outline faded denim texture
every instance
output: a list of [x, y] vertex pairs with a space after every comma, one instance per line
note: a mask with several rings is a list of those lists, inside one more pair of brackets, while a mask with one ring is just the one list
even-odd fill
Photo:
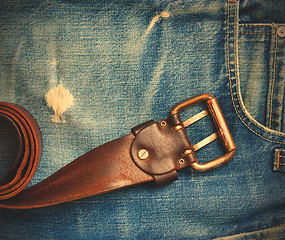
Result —
[[[189, 168], [178, 171], [178, 180], [169, 185], [157, 188], [150, 183], [51, 207], [29, 210], [0, 210], [0, 239], [211, 239], [225, 237], [229, 239], [285, 239], [285, 190], [284, 159], [285, 146], [284, 101], [284, 84], [285, 80], [284, 49], [285, 39], [277, 31], [285, 22], [285, 5], [283, 0], [275, 1], [258, 0], [233, 2], [224, 0], [147, 1], [29, 0], [18, 1], [2, 0], [0, 6], [0, 100], [19, 104], [29, 110], [39, 123], [43, 134], [43, 155], [36, 173], [29, 186], [36, 184], [86, 152], [106, 142], [130, 133], [131, 128], [149, 119], [160, 120], [167, 116], [173, 105], [189, 97], [204, 93], [211, 94], [218, 99], [237, 146], [237, 153], [228, 164], [210, 172], [197, 173]], [[60, 83], [74, 96], [74, 105], [63, 113], [64, 123], [56, 123], [52, 121], [53, 112], [46, 102], [46, 93]], [[206, 120], [189, 127], [189, 139], [193, 144], [207, 136], [211, 130]], [[198, 158], [207, 160], [222, 154], [217, 144], [213, 143], [197, 152]], [[278, 153], [282, 153], [278, 168], [276, 159]], [[8, 162], [1, 157], [1, 169]], [[185, 118], [190, 114], [190, 110], [185, 112]], [[1, 145], [8, 144], [1, 138]]]

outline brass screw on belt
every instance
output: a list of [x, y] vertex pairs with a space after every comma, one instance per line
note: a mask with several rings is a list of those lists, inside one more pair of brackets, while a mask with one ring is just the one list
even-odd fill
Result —
[[149, 156], [149, 152], [145, 149], [141, 149], [140, 151], [139, 149], [138, 156], [141, 160], [144, 160], [148, 158]]
[[184, 165], [185, 164], [185, 160], [184, 159], [180, 159], [179, 162], [180, 165]]
[[167, 123], [166, 124], [166, 120], [165, 122], [164, 120], [160, 122], [160, 125], [163, 127], [165, 127]]

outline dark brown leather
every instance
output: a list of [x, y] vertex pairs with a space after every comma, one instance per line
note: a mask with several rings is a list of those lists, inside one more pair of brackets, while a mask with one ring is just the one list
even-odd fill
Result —
[[43, 181], [25, 190], [15, 197], [0, 203], [0, 207], [11, 208], [20, 208], [20, 209], [41, 207], [53, 205], [82, 198], [107, 192], [124, 187], [153, 180], [153, 178], [136, 167], [130, 156], [129, 151], [130, 146], [134, 138], [133, 134], [128, 135], [105, 144], [85, 154], [64, 167]]
[[[156, 184], [160, 185], [177, 179], [177, 175], [176, 171], [187, 166], [196, 161], [196, 158], [194, 152], [188, 155], [184, 155], [185, 150], [192, 148], [184, 129], [177, 131], [173, 128], [182, 122], [181, 121], [178, 115], [172, 115], [165, 119], [156, 123], [157, 122], [148, 122], [148, 125], [143, 124], [133, 130], [136, 136], [131, 147], [131, 154], [134, 161], [139, 168], [148, 174], [154, 177]], [[149, 157], [143, 160], [139, 158], [138, 153], [140, 149], [144, 149], [148, 151]]]
[[[202, 164], [198, 164], [194, 151], [195, 146], [190, 144], [177, 110], [171, 113], [169, 117], [159, 122], [149, 121], [133, 128], [131, 134], [102, 145], [78, 158], [41, 182], [23, 191], [35, 172], [39, 160], [41, 155], [42, 143], [40, 129], [34, 118], [24, 109], [14, 104], [0, 103], [0, 116], [8, 121], [14, 128], [19, 139], [20, 150], [15, 163], [4, 179], [0, 183], [0, 207], [21, 209], [43, 207], [57, 204], [107, 192], [145, 182], [154, 181], [158, 186], [177, 179], [177, 170], [189, 166], [205, 169]], [[217, 119], [215, 123], [226, 125], [221, 128], [228, 136], [224, 142], [231, 142], [229, 153], [209, 163], [206, 167], [210, 169], [221, 165], [231, 159], [235, 151], [235, 146], [229, 131], [224, 120]], [[202, 95], [182, 102], [175, 109], [184, 108], [204, 98], [217, 107], [218, 103], [212, 103], [214, 98], [209, 95]], [[219, 108], [215, 113], [219, 114], [223, 117]]]
[[[11, 183], [1, 186], [3, 190], [0, 207], [5, 208], [14, 208], [21, 209], [43, 207], [57, 204], [82, 198], [107, 192], [140, 183], [151, 181], [155, 179], [157, 184], [160, 185], [177, 179], [177, 175], [176, 170], [189, 165], [194, 159], [188, 159], [182, 153], [191, 146], [184, 131], [175, 131], [171, 128], [176, 125], [174, 117], [170, 117], [162, 121], [167, 124], [163, 127], [160, 122], [149, 121], [134, 128], [133, 133], [105, 144], [85, 154], [64, 167], [43, 181], [19, 193], [25, 187], [35, 171], [41, 152], [41, 136], [39, 128], [34, 118], [25, 110], [19, 106], [3, 103], [1, 105], [1, 114], [5, 114], [7, 118], [15, 127], [19, 133], [19, 140], [25, 146], [22, 153], [18, 155], [23, 159], [17, 159], [17, 167], [11, 171], [15, 176], [12, 181], [14, 184], [16, 178], [18, 182], [11, 186], [11, 193], [7, 193], [7, 185], [11, 185]], [[150, 151], [150, 157], [146, 160], [139, 160], [136, 153], [143, 147]], [[187, 160], [182, 164], [178, 163], [181, 158], [185, 158]], [[19, 169], [27, 171], [23, 173]]]
[[19, 147], [18, 154], [12, 167], [7, 173], [4, 178], [0, 179], [0, 200], [10, 198], [22, 191], [25, 188], [32, 178], [36, 170], [39, 161], [41, 156], [42, 148], [42, 139], [40, 130], [38, 125], [36, 121], [30, 113], [26, 110], [18, 105], [7, 103], [0, 102], [0, 117], [10, 123], [14, 129], [17, 134], [19, 143]]

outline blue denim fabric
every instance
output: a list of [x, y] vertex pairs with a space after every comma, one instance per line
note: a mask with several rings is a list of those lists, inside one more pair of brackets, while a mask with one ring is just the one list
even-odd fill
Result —
[[[36, 173], [29, 186], [36, 184], [86, 152], [106, 142], [130, 133], [131, 128], [150, 119], [159, 120], [167, 116], [173, 105], [191, 96], [207, 93], [217, 97], [237, 145], [237, 153], [228, 164], [210, 172], [198, 173], [189, 168], [178, 171], [179, 180], [158, 189], [150, 183], [47, 208], [27, 210], [0, 210], [0, 239], [209, 239], [225, 237], [232, 239], [281, 239], [285, 237], [285, 175], [276, 168], [276, 152], [285, 152], [284, 115], [284, 46], [285, 38], [278, 35], [277, 29], [285, 23], [284, 0], [276, 1], [256, 0], [235, 2], [223, 0], [147, 1], [78, 1], [34, 0], [14, 1], [6, 0], [0, 2], [0, 100], [20, 104], [31, 112], [41, 127], [44, 145], [42, 158]], [[74, 97], [74, 105], [62, 114], [66, 123], [56, 123], [52, 121], [53, 112], [46, 102], [47, 91], [61, 83]], [[188, 128], [189, 138], [193, 145], [208, 135], [212, 130], [207, 121], [201, 121]], [[198, 160], [208, 160], [222, 154], [218, 144], [213, 143], [197, 152]], [[1, 146], [8, 143], [1, 139]], [[185, 117], [192, 113], [186, 110]]]

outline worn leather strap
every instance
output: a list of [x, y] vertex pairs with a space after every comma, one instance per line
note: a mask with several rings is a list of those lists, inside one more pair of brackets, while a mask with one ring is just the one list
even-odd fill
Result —
[[[176, 170], [187, 166], [191, 163], [195, 161], [193, 157], [188, 158], [183, 164], [179, 164], [179, 159], [183, 157], [183, 151], [191, 146], [184, 131], [173, 131], [173, 127], [180, 121], [177, 116], [165, 119], [163, 123], [151, 121], [140, 125], [132, 129], [132, 133], [123, 137], [102, 145], [78, 158], [41, 182], [21, 192], [31, 179], [35, 171], [41, 155], [42, 143], [40, 130], [35, 120], [26, 110], [19, 106], [13, 104], [1, 103], [1, 115], [12, 124], [18, 133], [19, 141], [23, 147], [22, 147], [13, 167], [2, 181], [0, 207], [21, 209], [43, 207], [57, 204], [82, 198], [107, 192], [140, 183], [147, 182], [154, 180], [158, 185], [172, 181], [177, 179], [177, 175]], [[137, 154], [142, 148], [147, 148], [151, 156], [145, 159], [140, 159]], [[170, 152], [165, 146], [171, 145]]]
[[128, 147], [131, 143], [133, 139], [132, 133], [124, 137], [108, 143], [97, 148], [89, 152], [75, 160], [41, 182], [25, 190], [15, 197], [0, 203], [0, 207], [13, 208], [20, 208], [20, 209], [41, 207], [53, 205], [82, 198], [133, 185], [139, 183], [153, 180], [152, 177], [139, 170], [131, 160], [129, 155], [129, 151]]
[[[40, 129], [34, 118], [23, 108], [14, 104], [0, 103], [0, 117], [12, 125], [17, 134], [19, 143], [19, 152], [14, 165], [0, 182], [0, 207], [5, 208], [25, 209], [49, 206], [107, 192], [145, 182], [154, 181], [158, 186], [177, 179], [177, 170], [190, 165], [194, 168], [203, 171], [217, 167], [229, 161], [234, 155], [236, 148], [219, 106], [215, 98], [209, 95], [204, 94], [181, 102], [172, 109], [169, 117], [157, 122], [152, 120], [139, 125], [133, 128], [130, 134], [98, 147], [78, 158], [41, 182], [23, 191], [34, 174], [40, 158], [42, 149], [42, 142]], [[213, 116], [218, 129], [217, 133], [193, 146], [189, 142], [185, 129], [189, 122], [182, 122], [178, 112], [182, 109], [205, 100]], [[199, 164], [194, 152], [218, 137], [221, 138], [227, 151], [223, 156], [204, 164]], [[202, 113], [196, 116], [194, 120], [190, 118], [190, 122], [196, 121], [207, 114]]]
[[16, 208], [20, 209], [42, 207], [56, 204], [89, 196], [106, 192], [123, 187], [139, 183], [154, 180], [151, 176], [138, 169], [132, 161], [129, 152], [129, 148], [134, 138], [133, 133], [101, 146], [87, 153], [66, 166], [48, 178], [36, 185], [22, 191], [30, 181], [34, 174], [41, 156], [42, 148], [42, 141], [41, 132], [36, 121], [28, 111], [18, 105], [0, 102], [0, 114], [1, 120], [9, 122], [14, 129], [18, 136], [19, 148], [17, 157], [12, 167], [1, 180], [0, 193], [0, 207], [5, 208]]

